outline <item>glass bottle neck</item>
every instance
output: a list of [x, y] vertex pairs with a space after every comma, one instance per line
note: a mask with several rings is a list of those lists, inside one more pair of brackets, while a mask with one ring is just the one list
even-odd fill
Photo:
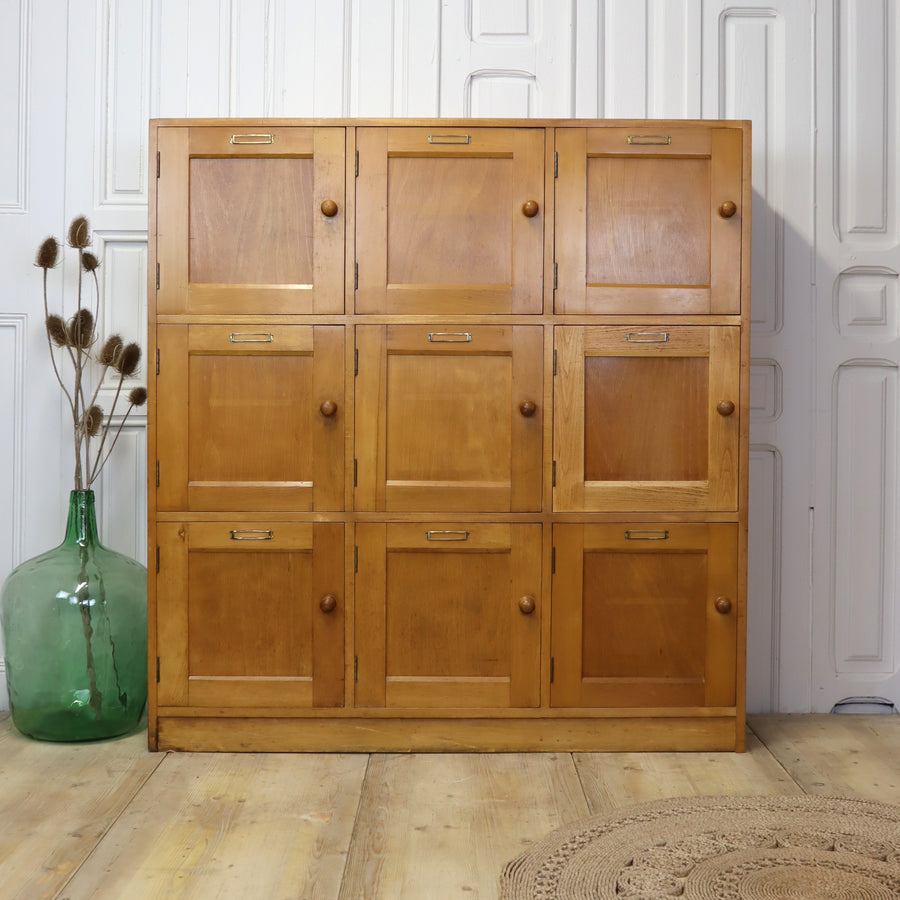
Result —
[[78, 544], [84, 546], [90, 546], [99, 545], [99, 540], [96, 517], [94, 492], [90, 490], [72, 490], [70, 493], [68, 518], [65, 539], [65, 544]]

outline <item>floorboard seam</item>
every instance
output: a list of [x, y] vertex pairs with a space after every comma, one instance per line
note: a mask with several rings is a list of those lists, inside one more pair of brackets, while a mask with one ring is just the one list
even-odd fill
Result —
[[746, 727], [748, 731], [754, 735], [781, 771], [783, 771], [790, 781], [798, 787], [805, 796], [810, 794], [804, 787], [791, 773], [772, 750], [760, 734], [757, 733], [748, 723]]
[[585, 806], [589, 815], [595, 815], [598, 811], [594, 809], [594, 808], [584, 784], [580, 768], [578, 765], [575, 753], [569, 753], [570, 759], [575, 770], [585, 803]]
[[366, 793], [369, 772], [374, 754], [369, 753], [367, 757], [366, 766], [359, 792], [353, 826], [347, 846], [346, 854], [338, 892], [338, 900], [345, 897], [345, 887], [348, 871], [357, 837], [358, 829], [360, 825], [360, 814]]
[[97, 851], [121, 818], [129, 809], [138, 795], [143, 791], [151, 779], [158, 771], [172, 751], [162, 751], [156, 765], [148, 772], [146, 776], [137, 786], [131, 795], [123, 805], [118, 814], [113, 817], [107, 826], [99, 836], [90, 851], [84, 857], [54, 895], [54, 899], [63, 898], [67, 889], [85, 865]]

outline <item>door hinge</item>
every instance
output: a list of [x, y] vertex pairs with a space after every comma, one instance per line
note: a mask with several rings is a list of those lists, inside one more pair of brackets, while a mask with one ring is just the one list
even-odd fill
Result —
[[553, 290], [558, 290], [558, 265], [555, 261], [553, 264]]
[[354, 574], [358, 573], [358, 546], [354, 546]]
[[554, 156], [554, 178], [558, 178], [558, 151], [555, 151]]
[[354, 290], [358, 290], [359, 279], [358, 264], [359, 263], [355, 263], [354, 274]]
[[156, 290], [158, 291], [160, 288], [160, 265], [157, 261], [156, 268]]
[[157, 165], [156, 176], [158, 180], [160, 178], [161, 166], [161, 155], [158, 150], [156, 158]]
[[156, 682], [159, 683], [160, 681], [160, 658], [158, 655], [156, 658]]
[[554, 545], [551, 549], [551, 574], [555, 574], [556, 568], [556, 549]]
[[354, 683], [358, 683], [358, 656], [354, 656]]
[[353, 486], [356, 487], [358, 486], [358, 459], [354, 457], [353, 464]]
[[158, 575], [160, 571], [160, 547], [158, 545], [156, 549], [155, 570]]
[[354, 353], [354, 375], [358, 377], [359, 363], [359, 352], [358, 348], [355, 348]]
[[553, 349], [553, 365], [552, 370], [554, 377], [557, 373], [557, 349]]
[[359, 153], [358, 148], [355, 152], [355, 176], [358, 177], [359, 173]]
[[160, 373], [160, 352], [158, 348], [156, 350], [156, 375], [158, 376]]
[[156, 485], [157, 489], [160, 485], [160, 463], [158, 459], [156, 462], [156, 471], [155, 475]]
[[554, 680], [555, 659], [551, 655], [550, 662], [550, 673], [549, 682], [552, 684]]
[[556, 487], [556, 462], [554, 459], [552, 462], [552, 486]]

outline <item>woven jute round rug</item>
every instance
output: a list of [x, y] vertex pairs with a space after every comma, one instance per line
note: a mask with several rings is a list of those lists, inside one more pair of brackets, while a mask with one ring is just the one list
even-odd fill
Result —
[[882, 900], [900, 897], [900, 807], [862, 801], [811, 797], [704, 797], [675, 799], [642, 804], [586, 819], [555, 831], [505, 867], [501, 879], [501, 900], [658, 900], [675, 897], [715, 900], [775, 900], [779, 898], [809, 898], [815, 900]]

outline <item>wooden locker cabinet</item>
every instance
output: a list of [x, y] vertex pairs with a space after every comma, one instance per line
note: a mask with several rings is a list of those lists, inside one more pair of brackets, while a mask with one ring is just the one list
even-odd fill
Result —
[[150, 286], [149, 483], [149, 743], [153, 749], [292, 751], [743, 749], [746, 615], [750, 222], [750, 123], [701, 121], [332, 120], [159, 120], [151, 123]]

